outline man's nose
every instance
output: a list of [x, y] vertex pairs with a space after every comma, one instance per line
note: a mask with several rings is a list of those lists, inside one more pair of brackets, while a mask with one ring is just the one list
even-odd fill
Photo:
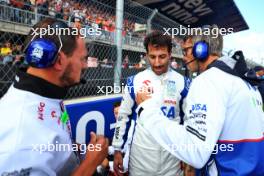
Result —
[[154, 63], [155, 66], [159, 66], [160, 64], [160, 59], [159, 58], [155, 58]]

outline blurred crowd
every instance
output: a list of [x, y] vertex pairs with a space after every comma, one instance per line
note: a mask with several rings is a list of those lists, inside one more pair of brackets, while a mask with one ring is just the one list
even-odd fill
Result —
[[[0, 64], [6, 64], [13, 65], [22, 61], [23, 63], [24, 59], [24, 55], [21, 44], [12, 44], [12, 43], [8, 41], [2, 44], [0, 42]], [[139, 62], [131, 62], [129, 58], [129, 55], [125, 55], [125, 56], [122, 60], [122, 68], [127, 69], [133, 69], [131, 68], [138, 69], [142, 69], [147, 68], [147, 60], [146, 55], [141, 54], [139, 59]], [[87, 67], [92, 67], [97, 68], [101, 67], [102, 68], [114, 68], [115, 64], [115, 62], [107, 58], [99, 59], [96, 57], [88, 57], [87, 60]], [[173, 58], [171, 62], [171, 67], [177, 70], [180, 66], [177, 62], [175, 58]]]
[[[90, 3], [89, 5], [71, 0], [13, 0], [0, 0], [0, 4], [10, 6], [24, 10], [35, 12], [37, 9], [37, 13], [42, 15], [49, 16], [62, 19], [68, 21], [75, 22], [75, 23], [89, 26], [94, 27], [98, 27], [105, 31], [113, 32], [115, 29], [115, 11], [110, 9], [102, 8], [102, 3], [100, 6], [95, 4]], [[129, 34], [133, 34], [135, 23], [126, 19], [125, 18], [123, 25], [123, 35]], [[14, 10], [10, 16], [15, 21], [20, 21], [23, 16], [20, 11]], [[26, 23], [32, 24], [33, 16], [27, 15]]]
[[[88, 57], [87, 62], [87, 67], [91, 67], [98, 68], [96, 67], [107, 68], [114, 68], [115, 64], [115, 62], [108, 59], [109, 58], [105, 58], [101, 61], [97, 59], [99, 58], [93, 57]], [[143, 69], [147, 67], [146, 58], [145, 56], [141, 55], [140, 56], [140, 61], [138, 62], [133, 62], [129, 61], [129, 57], [127, 54], [124, 59], [122, 61], [122, 68], [127, 69], [133, 69], [131, 68], [138, 69]]]
[[[43, 16], [38, 18], [39, 21], [42, 17], [49, 16], [61, 19], [72, 22], [76, 27], [83, 25], [90, 27], [94, 29], [100, 28], [103, 32], [100, 38], [109, 41], [113, 42], [115, 37], [114, 32], [116, 27], [115, 18], [115, 10], [110, 7], [105, 8], [103, 4], [97, 4], [100, 2], [93, 1], [89, 1], [89, 5], [84, 1], [83, 3], [71, 0], [0, 0], [0, 4], [15, 7], [14, 9], [3, 8], [3, 6], [0, 6], [0, 12], [5, 12], [0, 14], [0, 18], [8, 19], [13, 21], [20, 22], [28, 24], [33, 24], [35, 19], [35, 13], [41, 14]], [[21, 45], [12, 44], [9, 42], [4, 41], [0, 46], [1, 51], [0, 54], [0, 62], [5, 64], [10, 63], [15, 63], [23, 58], [22, 56]], [[127, 19], [124, 19], [122, 36], [128, 36], [126, 42], [123, 37], [124, 44], [143, 47], [143, 39], [146, 35], [145, 31], [141, 32], [135, 32], [135, 23]], [[114, 68], [114, 62], [110, 61], [106, 58], [100, 58], [100, 59], [89, 57], [87, 63], [88, 67], [101, 67]], [[135, 60], [141, 60], [137, 63], [131, 63], [130, 58], [129, 60], [127, 55], [123, 58], [122, 65], [123, 68], [146, 68], [146, 60], [145, 56], [140, 56], [140, 58]], [[178, 48], [181, 42], [178, 38], [173, 38], [175, 48]], [[24, 13], [20, 9], [30, 12], [31, 13]], [[131, 37], [138, 37], [138, 40], [135, 38], [131, 41]], [[175, 67], [175, 62], [173, 62], [172, 66], [177, 68], [177, 64]]]
[[[21, 44], [12, 44], [12, 43], [8, 41], [2, 44], [0, 42], [0, 64], [8, 64], [10, 65], [15, 64], [22, 61], [23, 63], [24, 59], [24, 55]], [[107, 58], [99, 59], [95, 57], [88, 57], [87, 60], [87, 67], [93, 67], [110, 68], [114, 68], [115, 64], [115, 62], [110, 60]], [[134, 68], [139, 69], [146, 68], [146, 56], [140, 55], [140, 61], [137, 63], [131, 63], [133, 62], [129, 61], [129, 57], [127, 54], [123, 59], [122, 64], [122, 68], [126, 68], [124, 69], [130, 68]]]
[[22, 45], [19, 44], [15, 45], [16, 44], [12, 45], [10, 42], [6, 42], [1, 46], [0, 44], [0, 64], [15, 64], [23, 60], [23, 56]]
[[[35, 11], [39, 14], [46, 16], [50, 16], [55, 18], [59, 18], [64, 20], [74, 22], [76, 26], [83, 25], [95, 28], [99, 28], [103, 30], [103, 31], [114, 32], [116, 25], [115, 21], [116, 17], [115, 14], [115, 10], [108, 6], [106, 7], [99, 2], [95, 1], [89, 1], [89, 5], [85, 1], [81, 3], [81, 2], [70, 0], [0, 0], [0, 4], [14, 7], [20, 9], [32, 12], [27, 14], [23, 13], [19, 10], [15, 9], [7, 14], [3, 12], [4, 18], [12, 18], [13, 21], [21, 21], [28, 24], [33, 24]], [[125, 18], [123, 24], [123, 36], [130, 36], [142, 38], [146, 37], [146, 31], [140, 31], [135, 32], [135, 22], [131, 20]], [[177, 38], [173, 38], [174, 44], [178, 44], [182, 41]]]

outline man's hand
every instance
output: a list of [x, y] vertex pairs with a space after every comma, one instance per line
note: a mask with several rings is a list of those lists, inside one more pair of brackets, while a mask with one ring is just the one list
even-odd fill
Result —
[[195, 169], [191, 166], [181, 161], [181, 169], [183, 170], [184, 174], [184, 176], [195, 176]]
[[115, 151], [114, 156], [114, 168], [115, 174], [119, 175], [117, 176], [122, 176], [124, 175], [123, 170], [124, 169], [123, 166], [123, 157], [121, 152], [119, 151]]
[[136, 97], [136, 101], [137, 105], [138, 105], [145, 101], [146, 100], [151, 98], [151, 94], [153, 93], [153, 89], [149, 87], [144, 86], [144, 87], [141, 88], [137, 93]]
[[93, 132], [91, 132], [90, 135], [91, 136], [90, 143], [88, 144], [93, 144], [94, 147], [97, 148], [96, 146], [98, 146], [102, 149], [98, 151], [96, 149], [92, 151], [87, 151], [86, 155], [86, 159], [84, 160], [89, 160], [97, 166], [98, 165], [100, 165], [107, 156], [108, 154], [108, 146], [109, 144], [108, 139], [103, 136], [99, 135], [97, 135]]
[[105, 158], [101, 164], [101, 166], [105, 168], [105, 169], [109, 167], [109, 162], [107, 158]]
[[[82, 175], [88, 176], [92, 175], [95, 171], [98, 165], [100, 165], [107, 156], [108, 154], [108, 147], [109, 143], [107, 138], [103, 137], [104, 136], [97, 135], [93, 132], [91, 132], [90, 135], [90, 141], [89, 145], [93, 145], [95, 149], [90, 151], [88, 150], [87, 150], [85, 159], [81, 164], [79, 168], [74, 172], [74, 176], [84, 176]], [[98, 147], [100, 147], [100, 150], [98, 150]]]

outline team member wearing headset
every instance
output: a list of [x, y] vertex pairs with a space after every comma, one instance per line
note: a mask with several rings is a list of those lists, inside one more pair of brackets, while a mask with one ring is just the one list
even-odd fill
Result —
[[[202, 168], [201, 173], [212, 176], [220, 175], [233, 176], [241, 175], [245, 176], [258, 175], [264, 175], [264, 154], [263, 150], [264, 146], [264, 113], [262, 109], [262, 101], [260, 92], [246, 81], [237, 76], [228, 73], [234, 66], [234, 59], [230, 59], [225, 57], [220, 57], [222, 52], [223, 40], [220, 34], [217, 36], [199, 34], [199, 35], [190, 36], [185, 43], [184, 48], [184, 59], [191, 71], [201, 73], [192, 83], [187, 96], [184, 122], [183, 126], [177, 124], [164, 118], [158, 107], [159, 103], [152, 100], [147, 93], [142, 92], [137, 93], [137, 103], [139, 104], [137, 111], [139, 116], [138, 121], [138, 125], [148, 131], [159, 144], [178, 158], [183, 161], [197, 168]], [[214, 25], [209, 27], [210, 32], [218, 27]]]
[[[72, 144], [70, 136], [70, 126], [67, 114], [63, 109], [62, 100], [66, 94], [69, 87], [80, 82], [81, 70], [85, 68], [86, 63], [87, 53], [84, 40], [77, 36], [72, 34], [56, 34], [52, 36], [44, 35], [40, 38], [39, 34], [33, 34], [33, 29], [26, 40], [25, 58], [30, 66], [26, 71], [19, 71], [14, 82], [9, 89], [0, 102], [0, 117], [1, 121], [0, 126], [0, 175], [19, 175], [50, 176], [61, 175], [66, 176], [71, 174], [76, 175], [92, 175], [96, 168], [103, 160], [107, 156], [108, 140], [91, 132], [91, 139], [90, 143], [97, 147], [95, 150], [87, 150], [86, 159], [80, 164], [78, 157], [75, 155], [76, 147], [72, 149]], [[72, 31], [66, 24], [57, 20], [47, 18], [35, 25], [34, 29], [41, 28], [64, 29]]]

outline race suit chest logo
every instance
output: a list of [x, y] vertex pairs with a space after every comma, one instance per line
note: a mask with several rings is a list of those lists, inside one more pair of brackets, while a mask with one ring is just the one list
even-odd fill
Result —
[[164, 87], [164, 104], [166, 105], [161, 107], [161, 111], [163, 112], [164, 116], [168, 117], [170, 119], [174, 119], [176, 115], [175, 111], [175, 107], [177, 103], [176, 101], [177, 99], [177, 94], [176, 85], [175, 81], [171, 80], [168, 80]]
[[199, 104], [194, 104], [192, 105], [189, 113], [191, 114], [188, 117], [192, 123], [191, 124], [186, 126], [186, 130], [192, 134], [198, 137], [200, 140], [205, 141], [206, 139], [207, 128], [206, 124], [207, 112], [207, 108], [206, 104], [201, 104], [197, 103]]
[[[56, 109], [55, 111], [54, 109], [50, 111], [50, 113], [48, 112], [50, 116], [48, 117], [52, 117], [49, 119], [55, 119], [58, 125], [60, 126], [61, 126], [61, 124], [63, 129], [67, 128], [68, 131], [72, 131], [70, 129], [69, 123], [68, 125], [69, 120], [69, 116], [67, 112], [67, 111], [62, 108], [61, 109], [62, 113], [57, 113]], [[45, 118], [44, 113], [45, 115], [45, 110], [46, 104], [44, 102], [40, 102], [38, 108], [38, 119], [42, 120], [42, 121], [46, 120], [43, 118]]]
[[142, 88], [141, 86], [139, 90], [136, 91], [147, 92], [154, 93], [154, 89], [152, 85], [151, 86], [151, 81], [149, 80], [144, 80], [142, 83]]
[[143, 85], [150, 86], [151, 82], [150, 80], [145, 80], [141, 83], [143, 83]]
[[194, 104], [191, 109], [190, 112], [191, 116], [190, 114], [189, 118], [195, 120], [195, 123], [198, 124], [202, 124], [206, 125], [206, 121], [205, 123], [206, 118], [207, 106], [204, 104]]
[[192, 105], [192, 107], [191, 112], [199, 111], [203, 111], [207, 112], [207, 106], [204, 104], [196, 104]]
[[38, 108], [38, 119], [43, 120], [45, 119], [43, 117], [44, 115], [43, 116], [44, 112], [45, 103], [44, 102], [40, 102]]

